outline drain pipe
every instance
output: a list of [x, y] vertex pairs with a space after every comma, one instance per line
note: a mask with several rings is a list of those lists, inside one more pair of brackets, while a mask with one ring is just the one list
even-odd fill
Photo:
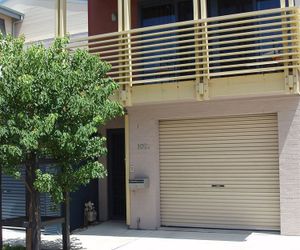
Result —
[[140, 230], [140, 224], [141, 220], [139, 216], [137, 219], [137, 230]]
[[126, 109], [125, 111], [125, 155], [125, 171], [126, 191], [126, 223], [128, 227], [130, 226], [131, 222], [131, 205], [130, 190], [129, 186], [130, 170], [130, 148], [129, 150], [130, 145], [130, 141], [129, 137], [130, 133], [129, 122], [129, 117]]
[[16, 31], [16, 25], [23, 22], [24, 18], [24, 15], [22, 15], [20, 20], [16, 20], [15, 18], [15, 21], [12, 21], [12, 36], [15, 37], [17, 36]]

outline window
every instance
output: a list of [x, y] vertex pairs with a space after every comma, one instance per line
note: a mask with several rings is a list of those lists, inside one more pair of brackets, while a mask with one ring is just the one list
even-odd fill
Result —
[[[157, 78], [173, 78], [177, 76], [183, 76], [185, 73], [173, 73], [175, 72], [189, 70], [195, 67], [193, 64], [194, 60], [188, 59], [184, 59], [192, 56], [192, 53], [187, 53], [193, 49], [184, 47], [190, 47], [194, 42], [191, 40], [194, 38], [192, 33], [189, 37], [185, 31], [179, 29], [176, 33], [171, 31], [177, 29], [177, 27], [163, 29], [158, 29], [151, 31], [144, 32], [144, 35], [147, 35], [142, 41], [144, 47], [143, 52], [143, 57], [149, 57], [152, 59], [144, 59], [139, 62], [145, 65], [139, 68], [145, 70], [141, 73], [147, 75], [146, 77], [142, 77], [141, 80], [147, 80]], [[155, 1], [148, 1], [140, 1], [140, 10], [139, 21], [140, 27], [147, 27], [157, 25], [162, 25], [177, 22], [187, 21], [193, 19], [193, 0], [181, 0]], [[164, 76], [154, 76], [159, 71], [165, 71]], [[189, 66], [181, 67], [177, 60], [178, 60], [183, 64], [187, 64]], [[183, 28], [189, 28], [187, 25]], [[153, 37], [148, 35], [153, 34]], [[164, 33], [169, 31], [171, 33]], [[160, 66], [162, 68], [157, 70]], [[149, 45], [149, 48], [145, 47]], [[152, 77], [151, 74], [155, 74]]]
[[270, 9], [275, 8], [279, 8], [280, 6], [280, 1], [268, 0], [257, 0], [256, 3], [256, 9], [259, 10]]
[[162, 5], [147, 7], [142, 8], [141, 13], [141, 26], [143, 27], [155, 25], [159, 25], [169, 23], [175, 22], [176, 21], [175, 16], [175, 10], [173, 5], [169, 4], [164, 4]]
[[209, 0], [207, 1], [208, 9], [207, 7], [208, 16], [211, 17], [240, 13], [252, 11], [270, 9], [275, 8], [279, 8], [280, 6], [280, 0], [226, 0]]
[[[275, 36], [279, 36], [281, 32], [278, 26], [280, 26], [278, 19], [270, 20], [265, 18], [272, 17], [277, 14], [262, 14], [250, 18], [248, 17], [241, 17], [237, 19], [233, 19], [237, 22], [240, 21], [240, 24], [235, 24], [232, 19], [224, 20], [220, 22], [224, 23], [228, 22], [233, 24], [231, 25], [219, 26], [208, 30], [215, 32], [209, 36], [210, 40], [220, 44], [209, 46], [211, 53], [210, 66], [216, 68], [209, 72], [214, 73], [231, 70], [229, 66], [233, 65], [230, 59], [234, 61], [235, 67], [232, 67], [232, 70], [242, 70], [265, 67], [263, 63], [269, 62], [271, 58], [266, 55], [280, 52], [280, 44], [281, 38]], [[280, 0], [208, 0], [208, 16], [212, 17], [256, 11], [269, 9], [280, 8]], [[267, 20], [261, 21], [257, 21], [257, 18], [264, 18]], [[252, 22], [242, 23], [243, 20], [249, 20]], [[243, 54], [237, 54], [241, 49], [242, 46]], [[219, 25], [219, 20], [211, 24]], [[236, 29], [235, 31], [231, 32], [229, 28]], [[234, 54], [229, 56], [230, 52]], [[275, 46], [272, 42], [277, 43]], [[274, 26], [270, 25], [274, 22]], [[233, 36], [229, 37], [231, 33]], [[272, 36], [274, 38], [267, 38]]]
[[140, 26], [143, 27], [155, 25], [160, 25], [174, 22], [192, 20], [193, 18], [193, 0], [173, 0], [171, 1], [161, 1], [156, 3], [152, 1], [140, 1]]
[[0, 30], [3, 35], [6, 35], [5, 22], [3, 19], [0, 19]]

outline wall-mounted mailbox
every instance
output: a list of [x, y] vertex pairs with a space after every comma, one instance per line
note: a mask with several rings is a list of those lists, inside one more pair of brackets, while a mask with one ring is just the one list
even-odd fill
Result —
[[131, 179], [129, 180], [129, 184], [130, 190], [135, 190], [148, 188], [149, 186], [149, 178], [145, 177], [147, 178], [139, 178]]

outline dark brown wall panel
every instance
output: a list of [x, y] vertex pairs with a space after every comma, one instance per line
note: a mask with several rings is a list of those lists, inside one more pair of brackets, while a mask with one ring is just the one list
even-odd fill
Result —
[[106, 33], [118, 31], [118, 21], [112, 21], [112, 15], [113, 13], [117, 14], [117, 0], [89, 0], [88, 3], [88, 7], [89, 35], [93, 35]]
[[[118, 0], [88, 0], [88, 11], [89, 31], [89, 35], [93, 35], [107, 33], [114, 32], [118, 31], [118, 21], [112, 21], [112, 15], [113, 13], [117, 14], [118, 6]], [[132, 28], [136, 28], [139, 26], [138, 19], [138, 0], [132, 0], [131, 4], [132, 6], [131, 10], [132, 16]]]

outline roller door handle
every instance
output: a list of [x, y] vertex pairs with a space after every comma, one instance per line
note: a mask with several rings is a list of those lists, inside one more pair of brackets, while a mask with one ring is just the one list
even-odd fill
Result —
[[215, 184], [211, 185], [211, 187], [216, 188], [223, 188], [226, 186], [224, 185], [218, 184]]

